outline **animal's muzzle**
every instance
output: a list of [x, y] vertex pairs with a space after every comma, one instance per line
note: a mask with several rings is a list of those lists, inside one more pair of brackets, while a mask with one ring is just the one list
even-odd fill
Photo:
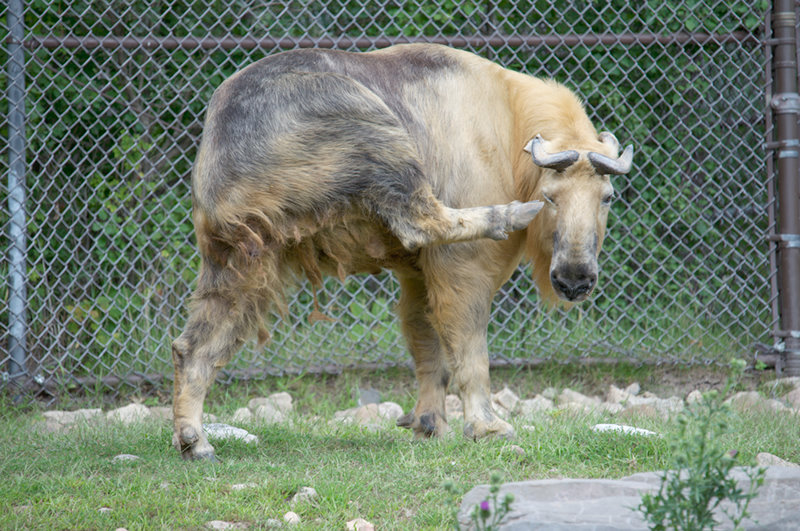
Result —
[[573, 302], [583, 300], [591, 293], [597, 282], [597, 274], [589, 268], [585, 266], [580, 266], [553, 270], [551, 273], [551, 283], [556, 292], [565, 299]]

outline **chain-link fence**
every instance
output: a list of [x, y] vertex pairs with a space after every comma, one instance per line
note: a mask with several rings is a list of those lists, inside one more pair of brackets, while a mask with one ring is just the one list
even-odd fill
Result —
[[[562, 81], [580, 94], [594, 123], [637, 147], [633, 173], [613, 179], [618, 192], [601, 261], [600, 289], [589, 302], [569, 312], [541, 309], [528, 271], [520, 269], [496, 298], [490, 332], [491, 355], [500, 361], [567, 360], [591, 357], [640, 362], [710, 363], [752, 350], [754, 343], [767, 342], [774, 322], [771, 306], [765, 154], [764, 3], [740, 0], [631, 2], [575, 0], [566, 2], [454, 1], [377, 2], [338, 0], [271, 2], [50, 2], [13, 0], [0, 7], [4, 91], [0, 96], [2, 147], [2, 298], [0, 368], [4, 378], [55, 394], [80, 388], [113, 390], [171, 378], [171, 339], [179, 333], [198, 266], [190, 214], [190, 171], [210, 94], [222, 80], [250, 62], [283, 49], [318, 46], [358, 51], [409, 41], [432, 41], [470, 50], [510, 68]], [[307, 323], [313, 295], [302, 286], [290, 300], [290, 317], [275, 325], [272, 342], [263, 349], [250, 344], [226, 369], [224, 379], [293, 371], [336, 370], [351, 366], [404, 364], [410, 362], [391, 308], [399, 295], [396, 281], [388, 274], [327, 281], [320, 302], [335, 322]], [[20, 270], [24, 276], [24, 308], [18, 308]], [[13, 87], [22, 88], [24, 108], [16, 104]], [[22, 140], [14, 118], [24, 117]], [[25, 343], [16, 342], [22, 325]]]

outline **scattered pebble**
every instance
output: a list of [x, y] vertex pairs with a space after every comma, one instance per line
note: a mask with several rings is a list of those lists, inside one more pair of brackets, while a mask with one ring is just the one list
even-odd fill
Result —
[[249, 433], [246, 430], [225, 424], [219, 423], [214, 423], [210, 424], [204, 424], [203, 429], [209, 438], [222, 439], [238, 439], [243, 441], [246, 443], [258, 443], [258, 437]]
[[108, 507], [101, 507], [98, 511], [99, 513], [106, 514], [112, 512], [112, 509]]
[[205, 527], [211, 529], [217, 530], [238, 529], [245, 529], [248, 527], [247, 524], [239, 522], [230, 522], [217, 520], [213, 520], [205, 523]]
[[140, 459], [140, 457], [135, 455], [129, 454], [119, 454], [112, 458], [112, 462], [118, 462], [135, 461]]
[[358, 518], [347, 522], [347, 527], [348, 531], [374, 531], [375, 529], [374, 525], [362, 518]]
[[292, 498], [291, 502], [294, 506], [294, 504], [307, 502], [318, 498], [318, 492], [313, 488], [304, 486], [299, 489]]
[[299, 515], [292, 511], [288, 511], [283, 517], [284, 522], [290, 525], [298, 525], [301, 521]]
[[239, 484], [235, 484], [231, 485], [231, 490], [233, 491], [237, 491], [244, 490], [252, 488], [257, 488], [257, 486], [259, 486], [254, 483], [243, 483]]
[[649, 430], [634, 427], [625, 425], [611, 424], [597, 424], [592, 427], [592, 431], [600, 433], [609, 432], [620, 432], [626, 434], [649, 436], [657, 436], [657, 433]]

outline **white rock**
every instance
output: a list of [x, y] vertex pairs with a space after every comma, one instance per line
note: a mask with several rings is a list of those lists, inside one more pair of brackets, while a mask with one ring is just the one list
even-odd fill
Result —
[[301, 487], [298, 491], [292, 498], [291, 503], [293, 504], [308, 502], [318, 498], [318, 493], [314, 488], [310, 487]]
[[753, 391], [737, 392], [725, 401], [725, 404], [729, 404], [731, 408], [741, 413], [773, 411], [775, 407], [757, 392]]
[[257, 406], [253, 413], [253, 418], [257, 421], [272, 424], [285, 422], [287, 419], [287, 415], [272, 403], [268, 402]]
[[258, 437], [249, 433], [246, 430], [225, 424], [217, 423], [211, 424], [204, 424], [203, 428], [206, 434], [209, 438], [220, 439], [237, 439], [249, 444], [258, 442]]
[[797, 388], [792, 391], [786, 394], [784, 398], [787, 402], [791, 404], [792, 407], [796, 409], [800, 409], [800, 388]]
[[554, 407], [554, 402], [551, 400], [541, 395], [537, 395], [532, 399], [521, 400], [517, 406], [519, 415], [525, 418], [528, 418], [552, 410]]
[[703, 398], [703, 394], [699, 390], [695, 389], [688, 394], [686, 398], [686, 404], [692, 404], [702, 402]]
[[106, 514], [112, 512], [112, 509], [108, 507], [101, 507], [98, 511], [99, 513]]
[[268, 397], [257, 398], [251, 399], [248, 403], [248, 407], [254, 414], [259, 407], [268, 404], [269, 404], [284, 414], [287, 415], [293, 411], [293, 400], [290, 394], [286, 392], [273, 393]]
[[638, 382], [634, 382], [625, 388], [624, 391], [630, 395], [634, 395], [634, 396], [639, 394], [641, 390], [640, 384]]
[[756, 455], [756, 462], [758, 466], [780, 466], [794, 468], [800, 468], [800, 465], [789, 461], [784, 460], [770, 453], [763, 452]]
[[300, 523], [301, 521], [299, 515], [292, 511], [288, 511], [283, 517], [283, 519], [287, 524], [292, 525], [296, 525]]
[[233, 484], [231, 485], [231, 489], [232, 491], [236, 491], [245, 490], [258, 487], [258, 485], [254, 483], [244, 483], [240, 484]]
[[73, 424], [79, 422], [84, 422], [96, 419], [102, 415], [102, 409], [81, 409], [73, 411], [62, 411], [54, 410], [43, 412], [44, 417], [49, 421], [53, 421], [64, 425]]
[[572, 403], [576, 404], [594, 406], [599, 405], [600, 400], [595, 397], [590, 397], [581, 393], [568, 389], [564, 389], [558, 396], [557, 402], [559, 405]]
[[402, 407], [398, 404], [393, 402], [383, 402], [378, 405], [378, 416], [384, 420], [397, 421], [395, 420], [403, 415], [403, 411]]
[[235, 523], [217, 520], [213, 520], [205, 523], [205, 527], [211, 529], [217, 530], [238, 529], [247, 529], [247, 524], [239, 522]]
[[120, 422], [126, 425], [141, 422], [151, 417], [151, 412], [147, 407], [141, 404], [133, 403], [123, 407], [109, 411], [106, 416], [108, 420], [113, 421]]
[[600, 433], [609, 432], [620, 432], [626, 434], [649, 436], [654, 436], [658, 435], [657, 433], [649, 430], [634, 427], [625, 425], [611, 424], [597, 424], [592, 427], [592, 431]]
[[347, 527], [348, 531], [375, 531], [375, 526], [362, 518], [358, 518], [347, 522]]
[[236, 410], [230, 420], [235, 423], [247, 423], [253, 421], [253, 413], [249, 408], [243, 407]]
[[609, 403], [621, 404], [627, 401], [633, 394], [619, 388], [614, 385], [610, 385], [609, 390], [606, 396], [606, 401]]
[[503, 409], [509, 413], [513, 412], [519, 401], [519, 397], [506, 386], [502, 390], [492, 395], [493, 405], [498, 406], [497, 409]]
[[542, 391], [541, 395], [544, 397], [555, 401], [559, 394], [557, 390], [553, 387], [549, 387]]
[[135, 455], [129, 454], [119, 454], [112, 458], [112, 462], [122, 462], [135, 461], [140, 459], [140, 457]]

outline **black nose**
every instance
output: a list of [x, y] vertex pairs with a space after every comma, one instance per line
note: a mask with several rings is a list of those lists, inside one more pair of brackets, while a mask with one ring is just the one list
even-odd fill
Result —
[[568, 300], [575, 300], [589, 293], [596, 284], [597, 278], [596, 274], [583, 271], [576, 271], [560, 272], [556, 270], [551, 273], [551, 282], [554, 288], [565, 296]]

